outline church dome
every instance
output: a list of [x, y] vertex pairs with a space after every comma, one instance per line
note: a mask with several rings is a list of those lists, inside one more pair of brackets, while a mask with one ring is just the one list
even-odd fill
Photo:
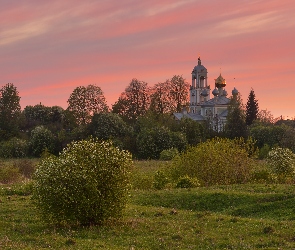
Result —
[[221, 73], [217, 79], [215, 79], [215, 87], [219, 88], [227, 86], [226, 85], [226, 81], [225, 80], [221, 75]]
[[206, 89], [203, 89], [201, 93], [201, 95], [205, 97], [208, 96], [208, 93]]
[[219, 92], [217, 88], [215, 88], [212, 92], [213, 95], [216, 96], [220, 93]]
[[237, 89], [234, 87], [234, 89], [232, 91], [232, 95], [237, 95], [239, 93]]
[[193, 73], [194, 72], [205, 72], [208, 70], [202, 65], [201, 60], [199, 56], [198, 61], [198, 65], [194, 67]]
[[224, 88], [223, 92], [223, 96], [227, 96], [228, 94], [226, 90]]

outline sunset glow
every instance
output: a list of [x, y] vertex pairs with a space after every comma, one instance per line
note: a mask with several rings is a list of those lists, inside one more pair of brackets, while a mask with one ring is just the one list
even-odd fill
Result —
[[121, 1], [103, 0], [67, 1], [63, 0], [41, 1], [32, 0], [20, 1], [0, 0], [0, 86], [13, 82], [19, 91], [22, 109], [27, 105], [43, 104], [49, 106], [57, 105], [67, 108], [67, 100], [74, 88], [82, 85], [95, 84], [101, 87], [110, 107], [118, 98], [133, 77], [146, 82], [151, 86], [175, 75], [182, 75], [191, 84], [191, 71], [197, 63], [199, 53], [203, 64], [208, 70], [208, 84], [214, 87], [214, 81], [221, 72], [227, 83], [226, 89], [230, 93], [235, 86], [239, 91], [245, 104], [251, 88], [254, 89], [260, 108], [269, 110], [275, 117], [282, 116], [289, 118], [295, 117], [295, 104], [293, 94], [295, 74], [295, 0], [251, 0], [247, 1], [225, 0], [165, 0], [161, 1], [151, 0], [146, 1], [126, 0]]

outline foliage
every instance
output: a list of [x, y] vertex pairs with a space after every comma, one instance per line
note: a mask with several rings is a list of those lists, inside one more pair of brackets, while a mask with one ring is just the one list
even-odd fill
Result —
[[171, 99], [173, 100], [172, 103], [174, 106], [174, 110], [176, 110], [176, 112], [181, 112], [184, 105], [185, 107], [189, 101], [188, 97], [189, 98], [188, 94], [189, 90], [189, 84], [182, 76], [178, 75], [174, 75], [170, 81], [171, 88], [170, 93], [170, 94], [172, 97]]
[[118, 114], [112, 113], [99, 113], [101, 114], [96, 114], [94, 115], [90, 124], [89, 127], [92, 135], [102, 140], [114, 139], [118, 138], [118, 139], [128, 135], [131, 134], [132, 130], [130, 126], [128, 126]]
[[267, 158], [267, 162], [273, 172], [274, 173], [280, 176], [294, 176], [295, 172], [295, 154], [293, 154], [291, 150], [287, 148], [283, 148], [277, 147], [271, 150], [268, 154]]
[[258, 120], [261, 124], [266, 125], [270, 125], [274, 124], [275, 120], [274, 116], [272, 114], [269, 110], [265, 109], [267, 110], [260, 110], [258, 113]]
[[2, 141], [0, 144], [0, 158], [20, 158], [28, 156], [28, 150], [29, 146], [27, 141], [25, 140], [14, 137], [7, 141]]
[[187, 175], [184, 176], [179, 178], [179, 179], [176, 185], [177, 188], [192, 188], [199, 187], [200, 185], [200, 184], [197, 178], [192, 178]]
[[258, 124], [251, 126], [249, 131], [251, 136], [255, 139], [259, 148], [262, 148], [265, 144], [269, 145], [270, 149], [272, 147], [279, 146], [284, 148], [288, 148], [294, 152], [295, 152], [295, 133], [294, 128], [293, 128], [288, 125], [283, 124], [285, 123], [277, 123], [276, 125], [272, 124], [268, 125]]
[[140, 116], [145, 114], [149, 108], [150, 102], [150, 89], [147, 83], [134, 78], [131, 81], [112, 108], [113, 113], [116, 113], [122, 116], [125, 121], [134, 122]]
[[163, 150], [168, 149], [174, 147], [181, 151], [186, 147], [187, 143], [184, 135], [178, 132], [172, 132], [168, 129], [164, 127], [157, 127], [148, 129], [144, 129], [138, 134], [137, 139], [138, 156], [142, 159], [159, 159], [160, 154]]
[[255, 97], [255, 94], [253, 89], [252, 88], [249, 94], [248, 99], [246, 106], [246, 123], [247, 125], [251, 125], [255, 119], [256, 120], [258, 117], [259, 108], [258, 106], [258, 102]]
[[80, 86], [74, 89], [68, 100], [68, 110], [72, 112], [78, 124], [88, 124], [91, 120], [91, 118], [94, 114], [104, 112], [108, 112], [108, 107], [103, 93], [100, 87], [93, 85], [89, 85], [85, 87], [84, 86]]
[[268, 154], [271, 149], [271, 148], [268, 144], [264, 144], [262, 148], [259, 149], [259, 159], [262, 159], [260, 160], [267, 158]]
[[45, 149], [49, 150], [49, 152], [54, 153], [55, 149], [55, 140], [54, 136], [50, 130], [41, 125], [36, 127], [31, 131], [30, 142], [30, 150], [32, 155], [38, 157], [39, 157]]
[[209, 140], [194, 147], [190, 147], [186, 152], [182, 153], [179, 157], [175, 157], [172, 162], [171, 175], [174, 180], [178, 180], [181, 177], [187, 175], [192, 178], [197, 178], [201, 184], [207, 186], [217, 184], [223, 184], [244, 183], [249, 181], [251, 169], [253, 165], [253, 160], [248, 157], [248, 153], [244, 146], [243, 147], [238, 139], [232, 140], [225, 138], [214, 138], [216, 139]]
[[159, 170], [155, 173], [154, 177], [154, 181], [153, 184], [154, 188], [160, 190], [160, 189], [164, 189], [167, 184], [169, 183], [169, 179], [166, 174], [163, 170]]
[[182, 108], [188, 101], [188, 93], [189, 85], [183, 77], [178, 75], [175, 75], [170, 79], [160, 83], [155, 84], [152, 89], [151, 100], [151, 110], [159, 114], [167, 113], [180, 112]]
[[185, 117], [180, 120], [178, 124], [179, 130], [181, 132], [186, 135], [186, 138], [189, 145], [196, 145], [202, 141], [206, 140], [205, 139], [204, 128], [202, 124], [195, 121], [189, 118]]
[[99, 142], [93, 139], [71, 143], [67, 148], [63, 150], [59, 157], [51, 157], [43, 159], [40, 163], [34, 176], [35, 186], [33, 197], [37, 206], [45, 217], [52, 222], [62, 222], [88, 224], [102, 224], [110, 218], [117, 218], [122, 215], [122, 211], [126, 204], [129, 185], [129, 179], [132, 163], [131, 156], [128, 152], [120, 150], [108, 142]]
[[240, 94], [236, 94], [238, 95], [233, 95], [230, 101], [228, 108], [227, 123], [226, 121], [225, 130], [226, 136], [231, 139], [242, 137], [245, 138], [247, 137], [247, 130], [245, 118], [245, 113], [243, 109], [243, 106]]
[[16, 87], [11, 83], [8, 83], [0, 89], [0, 140], [7, 139], [17, 135], [18, 133], [20, 113], [21, 113], [20, 99], [19, 94]]
[[160, 154], [160, 158], [158, 159], [166, 161], [172, 160], [175, 156], [179, 154], [179, 150], [178, 152], [177, 148], [169, 148], [171, 149], [163, 150]]
[[37, 126], [44, 125], [50, 126], [53, 128], [54, 126], [56, 131], [62, 129], [63, 124], [65, 115], [65, 112], [63, 108], [58, 106], [54, 106], [50, 107], [42, 105], [41, 103], [33, 106], [30, 105], [25, 107], [22, 113], [24, 113], [23, 114], [25, 118], [25, 124], [22, 125], [23, 129], [29, 129], [33, 128]]

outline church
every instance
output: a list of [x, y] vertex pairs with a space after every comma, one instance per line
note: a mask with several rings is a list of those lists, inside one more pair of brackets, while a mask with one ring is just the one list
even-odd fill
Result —
[[[229, 95], [225, 89], [226, 85], [226, 81], [221, 74], [215, 79], [215, 87], [212, 92], [213, 98], [210, 97], [211, 91], [210, 85], [208, 85], [207, 79], [208, 79], [207, 75], [208, 73], [206, 68], [202, 65], [200, 57], [198, 59], [198, 65], [193, 68], [192, 75], [192, 83], [190, 87], [190, 97], [189, 110], [185, 109], [180, 113], [174, 113], [175, 118], [179, 120], [185, 117], [187, 117], [198, 122], [204, 121], [208, 121], [209, 123], [215, 131], [221, 131], [225, 125], [228, 112], [228, 107], [230, 100], [227, 96]], [[235, 87], [232, 91], [232, 95], [236, 95], [239, 93]]]

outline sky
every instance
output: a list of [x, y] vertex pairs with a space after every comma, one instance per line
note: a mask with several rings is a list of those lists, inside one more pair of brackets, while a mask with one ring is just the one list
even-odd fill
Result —
[[252, 87], [261, 110], [268, 110], [276, 117], [282, 116], [286, 119], [295, 117], [295, 103], [293, 93], [295, 82], [295, 0], [143, 0], [82, 0], [0, 0], [0, 87], [12, 82], [16, 87], [21, 98], [21, 107], [42, 103], [47, 106], [57, 105], [67, 109], [67, 101], [75, 87], [95, 84], [101, 88], [109, 106], [115, 103], [133, 78], [146, 82], [151, 86], [180, 74], [191, 84], [191, 73], [200, 55], [203, 65], [208, 69], [208, 82], [213, 90], [214, 80], [221, 73], [226, 80], [228, 94], [234, 87], [238, 89], [245, 104]]

